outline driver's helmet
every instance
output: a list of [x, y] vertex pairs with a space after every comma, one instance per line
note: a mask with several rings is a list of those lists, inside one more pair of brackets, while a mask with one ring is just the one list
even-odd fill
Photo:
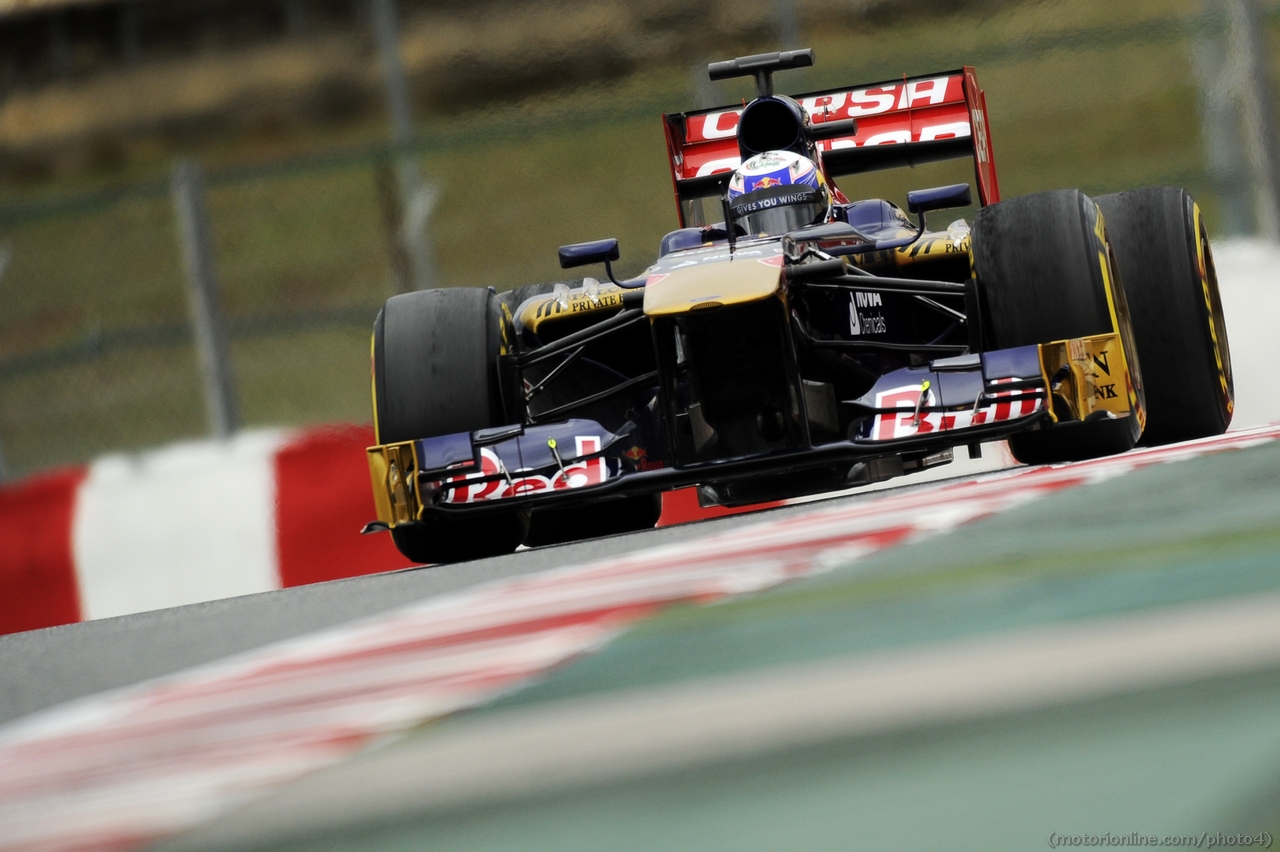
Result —
[[768, 151], [750, 157], [733, 172], [728, 187], [729, 209], [733, 221], [748, 235], [778, 235], [825, 220], [830, 207], [830, 196], [821, 172], [812, 160], [789, 151]]

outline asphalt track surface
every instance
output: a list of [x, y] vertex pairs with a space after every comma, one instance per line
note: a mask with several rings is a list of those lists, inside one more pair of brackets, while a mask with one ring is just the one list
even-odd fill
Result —
[[[13, 634], [0, 635], [0, 724], [67, 701], [139, 682], [389, 610], [402, 605], [493, 581], [629, 553], [643, 548], [683, 542], [773, 518], [793, 516], [812, 510], [813, 504], [802, 504], [653, 530], [519, 552], [512, 555], [459, 564], [391, 572]], [[907, 491], [935, 484], [906, 478], [889, 489], [834, 498], [852, 503], [882, 496], [886, 490]]]
[[[713, 765], [776, 745], [856, 734], [859, 718], [881, 727], [1019, 710], [1018, 696], [1077, 700], [1126, 688], [1165, 688], [1226, 666], [1229, 672], [1280, 662], [1280, 600], [1220, 601], [1221, 606], [1132, 621], [1127, 611], [1275, 589], [1274, 541], [1280, 504], [1269, 495], [1280, 468], [1276, 428], [1080, 465], [1013, 472], [985, 481], [834, 501], [741, 522], [697, 541], [530, 577], [410, 607], [358, 630], [346, 628], [117, 696], [96, 699], [9, 731], [0, 755], [10, 802], [0, 819], [21, 836], [99, 836], [107, 828], [154, 837], [194, 825], [192, 805], [208, 816], [244, 801], [233, 790], [261, 789], [261, 779], [302, 780], [175, 842], [178, 848], [273, 848], [293, 833], [305, 849], [319, 840], [297, 803], [329, 803], [319, 815], [367, 825], [336, 848], [365, 848], [371, 818], [415, 777], [435, 784], [436, 795], [397, 804], [430, 811], [443, 804], [471, 808], [511, 791], [505, 765], [542, 795], [582, 772], [686, 771], [690, 755]], [[1221, 532], [1263, 548], [1263, 569], [1253, 553], [1231, 571], [1200, 571], [1196, 583], [1160, 576], [1138, 582], [1143, 594], [1115, 595], [1112, 570], [1080, 571], [1109, 556], [1124, 563], [1167, 539], [1198, 554]], [[506, 704], [423, 729], [428, 756], [395, 773], [375, 762], [417, 752], [411, 743], [371, 751], [348, 766], [397, 783], [379, 788], [334, 758], [352, 755], [370, 733], [408, 731], [427, 720], [504, 694]], [[935, 592], [956, 585], [956, 555], [976, 558], [978, 584], [939, 609]], [[1001, 548], [1052, 556], [1024, 578], [999, 569]], [[945, 535], [930, 556], [927, 535], [973, 521], [986, 548]], [[621, 722], [633, 745], [629, 754], [615, 752], [626, 737], [595, 737], [607, 752], [592, 754], [590, 732]], [[589, 651], [595, 652], [522, 693], [510, 689]], [[530, 828], [492, 810], [481, 822], [515, 829], [497, 849]], [[989, 603], [1007, 595], [1012, 578], [1021, 622]], [[435, 730], [454, 732], [453, 761], [441, 760]], [[680, 606], [645, 623], [655, 604], [714, 601], [718, 606]], [[473, 830], [453, 831], [455, 848], [478, 848]], [[893, 656], [895, 642], [926, 646], [876, 663], [877, 648]], [[414, 841], [440, 837], [438, 812]], [[645, 725], [618, 709], [654, 707]], [[1084, 582], [1092, 593], [1060, 593], [1067, 580]], [[888, 585], [901, 600], [862, 599]], [[528, 712], [552, 726], [530, 737]], [[492, 759], [505, 729], [508, 761]], [[1089, 625], [1053, 624], [1082, 617], [1104, 618]], [[539, 751], [528, 745], [560, 741], [567, 747]], [[543, 829], [541, 847], [564, 847]], [[722, 807], [741, 809], [743, 797], [730, 795]], [[990, 528], [1007, 518], [1014, 537]], [[700, 847], [684, 835], [669, 846]], [[325, 771], [301, 779], [306, 766]], [[78, 778], [67, 800], [66, 778]]]
[[946, 534], [883, 551], [825, 575], [713, 606], [673, 609], [621, 636], [602, 651], [502, 699], [291, 785], [227, 818], [161, 845], [165, 850], [537, 849], [719, 849], [844, 848], [854, 836], [864, 848], [1040, 849], [1053, 829], [1129, 832], [1272, 831], [1280, 827], [1280, 495], [1280, 446], [1272, 445], [1146, 469], [1049, 496]]
[[[536, 573], [552, 568], [627, 553], [640, 547], [684, 541], [749, 522], [757, 516], [730, 516], [699, 523], [539, 549], [467, 563], [404, 570], [20, 633], [0, 636], [0, 724], [66, 701], [153, 678], [273, 643], [390, 610], [405, 603], [457, 591], [494, 580]], [[799, 506], [776, 511], [803, 511]]]

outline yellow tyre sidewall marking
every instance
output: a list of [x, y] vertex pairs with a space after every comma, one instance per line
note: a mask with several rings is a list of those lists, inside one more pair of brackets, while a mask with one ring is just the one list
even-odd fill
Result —
[[[1145, 401], [1141, 392], [1141, 369], [1130, 322], [1121, 323], [1110, 268], [1104, 218], [1096, 203], [1093, 207], [1095, 218], [1093, 231], [1097, 241], [1097, 252], [1113, 329], [1120, 339], [1122, 352], [1125, 362], [1126, 387], [1130, 405], [1138, 418], [1140, 430], [1145, 430], [1146, 420]], [[1127, 302], [1123, 311], [1126, 320], [1128, 320]]]
[[1234, 396], [1232, 384], [1229, 380], [1219, 337], [1208, 271], [1208, 266], [1202, 234], [1201, 213], [1199, 206], [1193, 200], [1193, 233], [1195, 241], [1197, 258], [1197, 272], [1200, 279], [1220, 388], [1229, 415], [1234, 411]]

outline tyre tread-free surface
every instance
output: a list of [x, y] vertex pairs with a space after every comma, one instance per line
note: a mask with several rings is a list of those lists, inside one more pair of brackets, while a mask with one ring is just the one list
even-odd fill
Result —
[[[388, 443], [467, 432], [499, 425], [496, 379], [497, 334], [492, 319], [493, 294], [485, 288], [458, 288], [407, 293], [390, 298], [374, 323], [375, 407], [378, 442]], [[509, 553], [521, 544], [528, 527], [527, 511], [514, 510], [462, 518], [432, 516], [422, 522], [393, 528], [392, 537], [401, 553], [417, 563], [454, 562]]]
[[[1060, 190], [1015, 198], [983, 208], [976, 218], [972, 233], [974, 271], [984, 294], [989, 345], [993, 349], [1011, 348], [1113, 332], [1111, 314], [1094, 231], [1097, 210], [1090, 198], [1077, 190]], [[1010, 449], [1017, 460], [1031, 464], [1073, 461], [1131, 450], [1139, 437], [1136, 417], [1058, 425], [1010, 437]]]
[[1091, 249], [1092, 223], [1087, 220], [1086, 208], [1090, 200], [1077, 190], [1062, 190], [1014, 198], [983, 208], [977, 215], [973, 230], [974, 270], [985, 291], [993, 348], [1011, 348], [1064, 339], [1110, 333], [1113, 327], [1096, 254]]
[[390, 298], [374, 323], [377, 435], [380, 444], [469, 431], [495, 425], [491, 374], [492, 365], [488, 315], [490, 292], [472, 287], [407, 293]]

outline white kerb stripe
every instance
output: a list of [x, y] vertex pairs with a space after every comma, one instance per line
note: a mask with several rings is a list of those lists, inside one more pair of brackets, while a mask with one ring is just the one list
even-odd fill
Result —
[[73, 530], [73, 547], [84, 619], [107, 617], [270, 590], [281, 587], [276, 554], [274, 456], [289, 434], [279, 430], [247, 432], [223, 442], [193, 442], [141, 454], [108, 456], [94, 463], [79, 492]]

